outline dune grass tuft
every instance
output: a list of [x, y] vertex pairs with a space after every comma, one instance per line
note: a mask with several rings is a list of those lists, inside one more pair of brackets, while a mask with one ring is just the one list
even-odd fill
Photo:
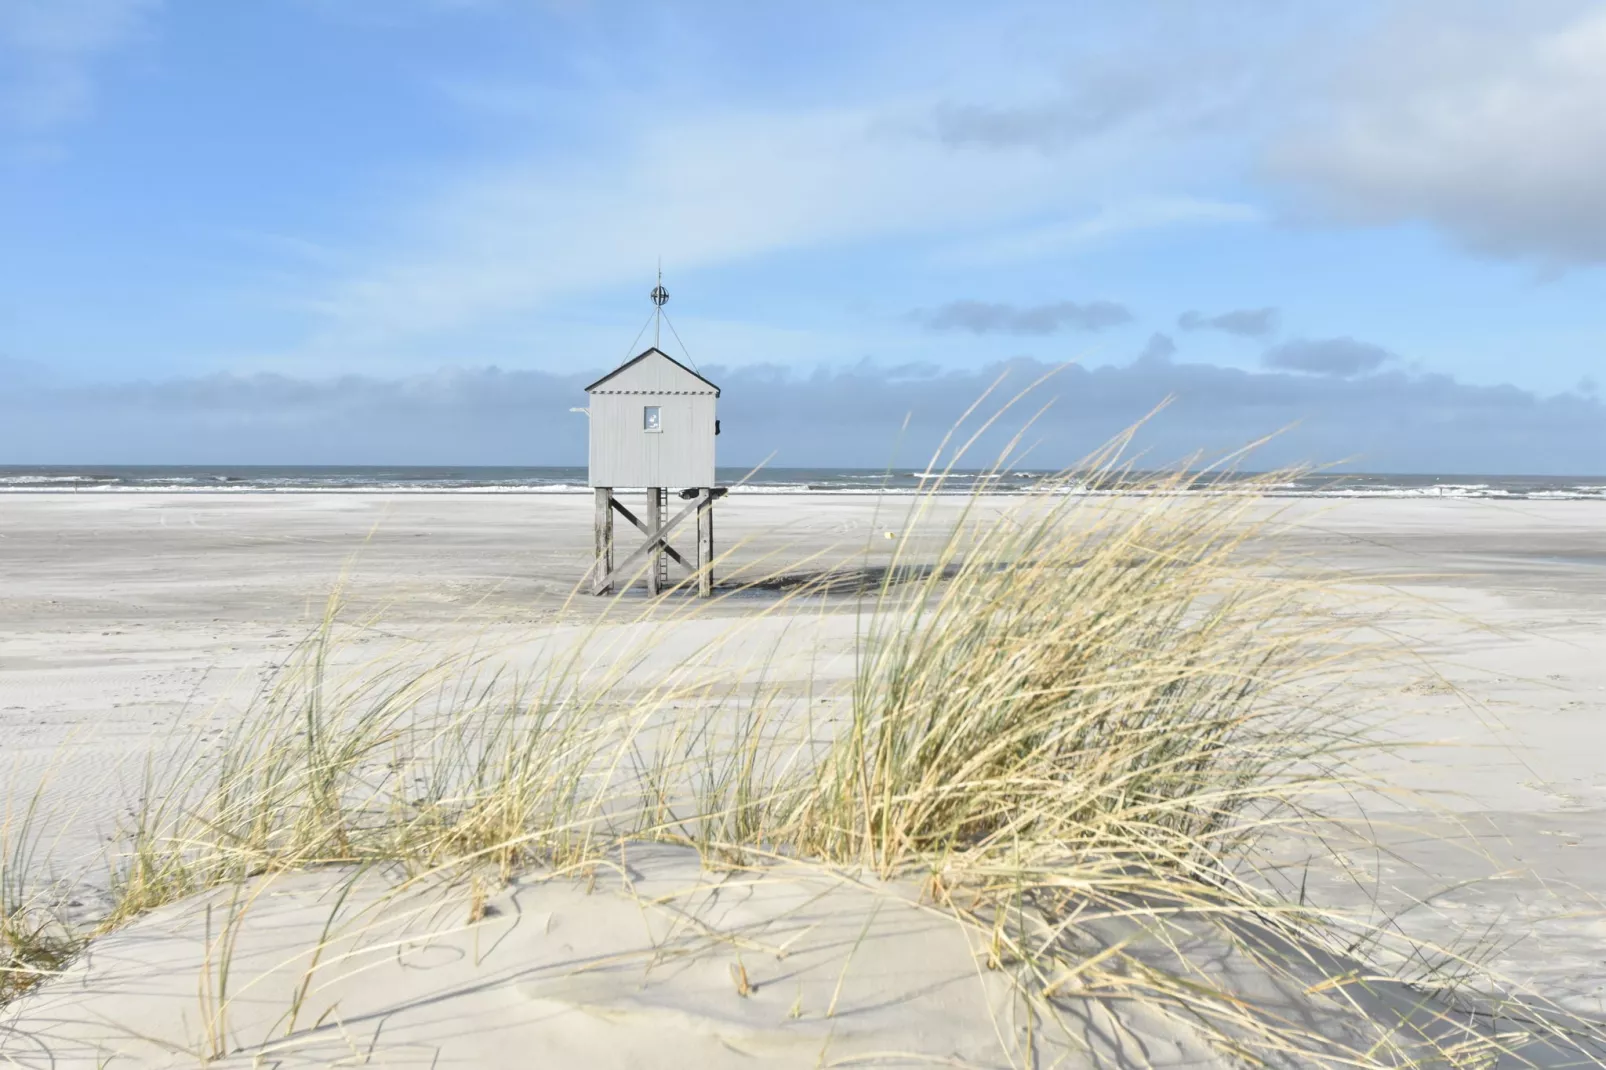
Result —
[[[1443, 1065], [1476, 1066], [1520, 1045], [1494, 1039], [1470, 1017], [1440, 1017], [1407, 1039], [1366, 1012], [1389, 977], [1339, 956], [1341, 924], [1311, 903], [1280, 900], [1255, 868], [1266, 836], [1321, 835], [1316, 797], [1354, 784], [1349, 757], [1366, 746], [1345, 693], [1334, 690], [1364, 644], [1322, 603], [1328, 587], [1280, 558], [1276, 511], [1265, 490], [1286, 477], [1226, 478], [1201, 489], [1196, 472], [1135, 475], [1112, 450], [1023, 494], [996, 497], [984, 477], [969, 496], [950, 494], [941, 477], [909, 501], [890, 549], [874, 537], [846, 564], [749, 559], [722, 593], [726, 601], [785, 586], [744, 621], [852, 614], [854, 673], [841, 691], [798, 685], [779, 665], [801, 659], [790, 632], [758, 651], [741, 647], [748, 629], [710, 628], [671, 664], [642, 674], [669, 633], [709, 617], [677, 592], [646, 607], [618, 596], [599, 627], [554, 637], [521, 676], [484, 652], [361, 663], [340, 642], [339, 601], [220, 743], [196, 742], [152, 772], [112, 870], [116, 904], [103, 930], [186, 895], [266, 874], [326, 865], [390, 865], [413, 877], [462, 872], [482, 905], [486, 871], [505, 877], [532, 867], [574, 873], [633, 840], [693, 844], [713, 866], [787, 859], [918, 882], [926, 899], [974, 933], [989, 967], [1008, 971], [1031, 1004], [1062, 1020], [1072, 999], [1139, 1001], [1192, 1023], [1219, 1048], [1258, 1060], [1361, 1066], [1418, 1064], [1426, 1045]], [[1344, 1039], [1249, 1003], [1191, 958], [1207, 931], [1316, 997], [1353, 1027]], [[9, 902], [0, 940], [16, 971], [59, 969], [28, 913]]]
[[39, 838], [34, 833], [39, 797], [35, 793], [18, 814], [8, 806], [0, 823], [0, 1006], [49, 979], [74, 958], [83, 946], [84, 938], [61, 919], [59, 900], [39, 878], [47, 860], [39, 856]]

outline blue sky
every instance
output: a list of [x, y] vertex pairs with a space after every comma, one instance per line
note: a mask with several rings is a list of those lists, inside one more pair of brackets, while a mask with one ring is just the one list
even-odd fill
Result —
[[[1509, 468], [1606, 472], [1606, 4], [1581, 0], [1183, 3], [644, 3], [573, 0], [0, 0], [0, 462], [263, 461], [573, 462], [581, 438], [565, 430], [522, 437], [517, 415], [470, 449], [458, 429], [473, 415], [419, 417], [441, 382], [482, 382], [492, 368], [554, 391], [628, 356], [661, 255], [676, 328], [694, 361], [783, 404], [785, 381], [824, 383], [810, 403], [831, 407], [832, 392], [915, 380], [937, 419], [1002, 363], [1075, 361], [1131, 384], [1132, 405], [1215, 382], [1215, 420], [1175, 428], [1176, 443], [1313, 418], [1327, 430], [1288, 448], [1370, 459], [1373, 468], [1489, 467], [1487, 421], [1501, 423]], [[853, 439], [812, 442], [804, 419], [780, 442], [738, 433], [722, 450], [876, 464], [902, 419], [896, 389]], [[1417, 435], [1379, 434], [1377, 396], [1439, 399]], [[1057, 403], [1070, 451], [1108, 420], [1068, 393]], [[230, 406], [209, 408], [199, 383], [225, 386]], [[333, 421], [309, 457], [304, 422]], [[343, 396], [364, 407], [361, 421], [332, 416]]]

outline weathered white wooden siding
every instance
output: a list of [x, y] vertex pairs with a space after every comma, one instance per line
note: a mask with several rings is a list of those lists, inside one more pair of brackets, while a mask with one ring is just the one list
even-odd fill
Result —
[[[649, 351], [647, 357], [594, 385], [589, 398], [590, 427], [589, 480], [590, 486], [623, 487], [710, 487], [715, 485], [715, 443], [716, 389], [656, 351]], [[659, 406], [661, 431], [644, 430], [644, 408]]]

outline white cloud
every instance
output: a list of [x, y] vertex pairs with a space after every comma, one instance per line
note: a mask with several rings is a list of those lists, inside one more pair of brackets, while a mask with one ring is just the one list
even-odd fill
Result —
[[1082, 302], [1063, 300], [1043, 304], [1022, 306], [1006, 303], [964, 299], [952, 301], [933, 310], [916, 312], [913, 318], [937, 331], [963, 331], [975, 334], [1002, 333], [1016, 335], [1047, 335], [1069, 329], [1095, 331], [1132, 322], [1133, 316], [1125, 306], [1108, 300]]
[[[773, 18], [685, 18], [699, 40], [728, 46], [716, 63], [640, 67], [625, 79], [584, 41], [563, 56], [564, 71], [521, 83], [507, 71], [437, 73], [431, 82], [481, 130], [506, 129], [497, 162], [459, 168], [434, 188], [373, 209], [366, 242], [344, 252], [362, 265], [317, 285], [318, 326], [291, 362], [318, 353], [358, 362], [420, 340], [519, 317], [568, 295], [641, 277], [661, 254], [676, 272], [832, 247], [867, 253], [878, 243], [904, 242], [938, 270], [1049, 258], [1140, 230], [1260, 220], [1257, 208], [1205, 195], [1223, 176], [1214, 160], [1230, 137], [1196, 128], [1248, 84], [1214, 43], [1186, 49], [1188, 63], [1165, 63], [1175, 19], [1139, 19], [1119, 36], [1143, 41], [1148, 73], [1116, 76], [1108, 42], [1087, 37], [1084, 16], [1052, 3], [1001, 11], [911, 5], [826, 7], [818, 20], [842, 31], [827, 48], [818, 26], [803, 43], [772, 31]], [[1038, 118], [1050, 126], [1041, 144], [1026, 136]], [[767, 49], [788, 48], [786, 61], [766, 64]], [[1119, 91], [1106, 116], [1095, 98]]]
[[1265, 218], [1261, 210], [1250, 204], [1191, 197], [1130, 197], [1084, 215], [1027, 226], [1005, 228], [993, 235], [957, 245], [942, 253], [944, 262], [980, 266], [1040, 259], [1101, 244], [1127, 234], [1183, 226], [1255, 223]]
[[162, 0], [3, 0], [0, 4], [0, 119], [29, 131], [43, 131], [83, 117], [91, 106], [94, 94], [93, 65], [134, 38]]
[[1527, 0], [1522, 4], [1421, 2], [1386, 23], [1346, 70], [1329, 109], [1312, 116], [1275, 148], [1270, 161], [1274, 172], [1300, 182], [1325, 207], [1343, 219], [1367, 224], [1425, 219], [1476, 250], [1500, 256], [1529, 257], [1556, 264], [1606, 261], [1606, 37], [1606, 4], [1573, 0]]
[[1086, 172], [1109, 164], [1092, 153], [1075, 165], [1036, 154], [957, 154], [929, 138], [889, 134], [878, 110], [845, 108], [739, 113], [627, 129], [618, 140], [623, 150], [561, 160], [537, 160], [461, 176], [422, 209], [414, 209], [403, 234], [367, 252], [368, 269], [338, 282], [318, 303], [328, 322], [317, 345], [351, 350], [533, 307], [561, 294], [636, 277], [661, 254], [679, 269], [732, 262], [776, 252], [910, 235], [961, 233], [1037, 215], [1074, 211]]

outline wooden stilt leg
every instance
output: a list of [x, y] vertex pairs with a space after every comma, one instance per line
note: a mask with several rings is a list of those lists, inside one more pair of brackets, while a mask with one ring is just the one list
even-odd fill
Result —
[[606, 595], [612, 590], [611, 579], [613, 568], [613, 511], [611, 507], [612, 487], [596, 487], [595, 492], [595, 558], [591, 578], [593, 595]]
[[697, 538], [698, 586], [699, 596], [705, 598], [711, 597], [713, 592], [713, 566], [714, 552], [713, 529], [713, 496], [711, 488], [702, 488], [697, 511]]
[[[660, 594], [660, 583], [663, 555], [661, 547], [655, 544], [649, 549], [647, 563], [647, 583], [649, 596], [656, 596]], [[662, 488], [650, 487], [647, 490], [647, 526], [652, 531], [657, 531], [663, 522], [662, 507]]]

